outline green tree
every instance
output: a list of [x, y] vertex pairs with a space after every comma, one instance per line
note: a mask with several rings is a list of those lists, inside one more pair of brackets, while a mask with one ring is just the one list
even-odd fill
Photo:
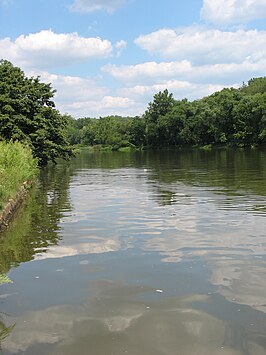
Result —
[[144, 117], [146, 121], [146, 136], [148, 145], [155, 146], [159, 146], [163, 145], [164, 141], [164, 129], [160, 129], [160, 125], [157, 124], [160, 117], [165, 115], [171, 111], [174, 105], [175, 101], [171, 92], [170, 94], [166, 88], [165, 90], [154, 95], [154, 99], [153, 102], [150, 102], [146, 111], [144, 114]]
[[247, 94], [252, 95], [259, 93], [265, 93], [266, 91], [266, 77], [260, 77], [258, 78], [253, 78], [249, 80], [247, 84], [243, 83], [243, 86], [239, 90]]
[[152, 122], [156, 123], [157, 122], [159, 117], [163, 116], [169, 112], [173, 108], [175, 101], [173, 98], [173, 94], [169, 93], [167, 89], [165, 89], [162, 93], [160, 90], [160, 92], [154, 95], [154, 98], [153, 102], [150, 102], [144, 116], [148, 122]]
[[5, 60], [0, 60], [0, 137], [6, 141], [15, 140], [26, 142], [31, 146], [34, 156], [38, 158], [41, 165], [45, 165], [50, 160], [54, 162], [56, 158], [60, 157], [67, 158], [73, 154], [73, 150], [69, 145], [66, 138], [66, 129], [69, 121], [67, 116], [62, 115], [55, 109], [55, 105], [52, 99], [55, 93], [50, 84], [46, 84], [41, 82], [39, 77], [33, 78], [28, 78], [20, 68], [14, 66], [9, 62]]
[[164, 145], [171, 146], [179, 146], [193, 143], [193, 138], [191, 130], [191, 117], [193, 117], [193, 107], [191, 103], [186, 99], [182, 99], [184, 100], [176, 101], [171, 109], [166, 115], [162, 116], [158, 119], [158, 123], [161, 137], [163, 138]]
[[[243, 94], [238, 90], [232, 88], [228, 89], [227, 88], [215, 93], [206, 98], [201, 100], [204, 103], [209, 106], [210, 114], [209, 118], [212, 125], [213, 125], [212, 132], [215, 136], [214, 143], [230, 144], [235, 142], [234, 134], [236, 133], [236, 129], [234, 109], [237, 104], [239, 103], [243, 96]], [[208, 141], [203, 143], [208, 144]]]
[[244, 96], [234, 108], [235, 128], [234, 138], [238, 145], [244, 145], [261, 144], [265, 143], [265, 135], [266, 101], [266, 93], [262, 94], [264, 95], [258, 94]]
[[127, 132], [127, 137], [129, 142], [135, 146], [138, 147], [143, 147], [146, 143], [145, 126], [146, 128], [145, 121], [142, 117], [135, 116], [137, 117], [133, 118], [129, 125]]

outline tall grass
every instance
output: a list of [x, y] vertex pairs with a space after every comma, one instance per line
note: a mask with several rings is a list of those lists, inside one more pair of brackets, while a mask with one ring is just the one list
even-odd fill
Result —
[[25, 146], [19, 142], [11, 142], [7, 143], [3, 141], [4, 142], [0, 142], [0, 211], [3, 207], [3, 206], [8, 199], [14, 197], [19, 190], [21, 186], [25, 181], [32, 180], [37, 174], [37, 159], [33, 158], [31, 149], [29, 147]]

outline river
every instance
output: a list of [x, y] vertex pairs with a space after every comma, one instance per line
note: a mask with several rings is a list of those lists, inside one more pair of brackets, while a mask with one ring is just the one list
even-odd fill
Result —
[[2, 354], [53, 355], [217, 355], [262, 355], [266, 353], [266, 151], [257, 149], [249, 150], [212, 150], [208, 151], [187, 149], [171, 151], [122, 153], [92, 153], [84, 151], [70, 162], [61, 162], [42, 171], [39, 181], [9, 229], [0, 237], [0, 273], [7, 275], [13, 282], [0, 285], [0, 343]]

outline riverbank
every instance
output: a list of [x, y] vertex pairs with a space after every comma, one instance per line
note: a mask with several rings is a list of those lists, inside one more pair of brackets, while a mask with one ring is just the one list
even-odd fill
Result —
[[16, 212], [22, 204], [25, 199], [27, 196], [31, 187], [32, 187], [33, 183], [32, 181], [25, 181], [17, 193], [14, 197], [14, 198], [9, 199], [1, 210], [0, 213], [0, 232], [5, 228], [7, 227], [9, 223], [13, 218]]
[[37, 163], [37, 159], [33, 158], [32, 152], [30, 148], [18, 142], [0, 142], [0, 230], [4, 228], [8, 224], [15, 212], [22, 203], [38, 173]]

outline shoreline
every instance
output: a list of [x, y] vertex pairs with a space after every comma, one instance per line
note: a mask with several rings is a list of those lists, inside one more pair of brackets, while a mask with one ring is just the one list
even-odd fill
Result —
[[10, 198], [4, 205], [3, 209], [0, 212], [0, 233], [7, 229], [10, 223], [13, 219], [16, 213], [23, 203], [25, 199], [28, 195], [30, 190], [33, 185], [33, 181], [25, 181], [22, 185], [19, 190], [14, 197], [15, 198]]

